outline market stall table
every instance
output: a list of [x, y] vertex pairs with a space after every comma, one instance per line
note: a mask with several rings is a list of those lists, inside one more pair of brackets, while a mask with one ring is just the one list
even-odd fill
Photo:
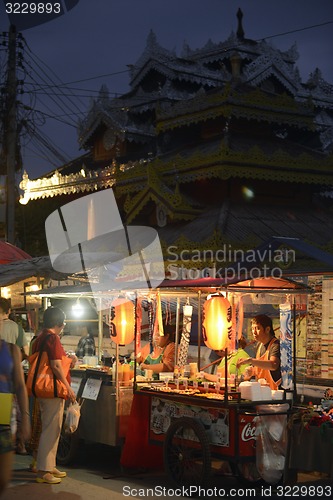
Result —
[[62, 429], [57, 455], [58, 462], [62, 464], [67, 464], [75, 458], [77, 450], [77, 446], [80, 439], [112, 446], [118, 446], [123, 443], [128, 427], [130, 410], [133, 397], [133, 388], [131, 383], [118, 382], [118, 387], [112, 379], [112, 375], [97, 369], [78, 369], [71, 371], [72, 385], [76, 389], [77, 399], [83, 398], [83, 404], [81, 410], [81, 416], [78, 429], [74, 434], [66, 434]]

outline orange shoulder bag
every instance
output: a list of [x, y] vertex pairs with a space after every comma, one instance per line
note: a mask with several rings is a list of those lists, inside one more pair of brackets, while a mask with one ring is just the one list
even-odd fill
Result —
[[[29, 397], [32, 395], [38, 398], [57, 398], [55, 397], [66, 399], [68, 398], [68, 391], [65, 385], [59, 380], [55, 376], [50, 365], [48, 355], [46, 351], [42, 351], [48, 337], [47, 335], [40, 347], [40, 350], [27, 358], [30, 364], [26, 384]], [[62, 365], [65, 377], [67, 377], [72, 360], [64, 355], [62, 358]]]

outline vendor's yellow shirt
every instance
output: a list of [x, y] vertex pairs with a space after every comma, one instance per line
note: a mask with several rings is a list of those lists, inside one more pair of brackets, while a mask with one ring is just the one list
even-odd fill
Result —
[[[228, 373], [231, 374], [236, 374], [236, 364], [239, 359], [246, 359], [251, 357], [249, 355], [245, 350], [241, 349], [237, 350], [237, 351], [230, 355], [228, 355]], [[239, 375], [243, 374], [246, 369], [249, 365], [241, 365], [238, 369], [238, 373]], [[225, 364], [225, 357], [218, 366], [219, 368], [223, 368], [224, 370]]]

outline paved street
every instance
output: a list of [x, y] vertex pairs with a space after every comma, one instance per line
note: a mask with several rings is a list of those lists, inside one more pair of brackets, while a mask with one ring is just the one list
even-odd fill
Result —
[[[93, 444], [84, 444], [74, 466], [58, 467], [67, 472], [68, 476], [58, 485], [39, 484], [35, 482], [35, 475], [28, 470], [31, 457], [16, 455], [15, 460], [13, 480], [10, 486], [0, 500], [100, 500], [109, 499], [146, 498], [150, 500], [172, 497], [171, 493], [167, 491], [172, 486], [163, 471], [135, 472], [122, 472], [119, 465], [119, 450], [105, 446]], [[261, 487], [256, 490], [252, 487], [245, 488], [233, 477], [224, 476], [213, 474], [209, 486], [210, 490], [207, 495], [201, 494], [201, 498], [215, 498], [223, 496], [238, 498], [259, 498], [263, 492], [266, 498], [275, 498], [273, 489], [262, 492]], [[327, 479], [318, 480], [319, 475], [299, 474], [297, 486], [322, 485], [332, 488], [332, 481]], [[332, 497], [325, 495], [325, 491], [320, 496], [324, 498]], [[175, 493], [176, 498], [184, 498], [182, 495]], [[216, 488], [214, 496], [212, 488]], [[222, 494], [225, 487], [225, 495]], [[163, 486], [167, 490], [162, 490]]]
[[58, 467], [68, 472], [68, 477], [62, 480], [61, 484], [55, 485], [39, 484], [35, 482], [35, 474], [31, 473], [28, 468], [32, 457], [16, 455], [13, 480], [9, 488], [3, 496], [1, 500], [24, 499], [30, 500], [41, 499], [77, 500], [116, 499], [124, 499], [123, 490], [124, 485], [133, 488], [147, 488], [165, 484], [166, 478], [162, 472], [125, 474], [119, 468], [119, 451], [110, 447], [95, 445], [82, 445], [82, 451], [74, 466]]
[[[35, 482], [35, 475], [28, 470], [31, 457], [16, 455], [15, 461], [13, 481], [1, 500], [38, 500], [42, 499], [61, 500], [91, 500], [118, 499], [146, 497], [150, 499], [169, 498], [170, 494], [154, 494], [152, 489], [158, 487], [173, 488], [163, 471], [151, 471], [142, 473], [133, 471], [131, 473], [121, 471], [119, 464], [119, 451], [110, 447], [99, 445], [82, 445], [81, 452], [74, 466], [58, 467], [68, 472], [68, 477], [62, 480], [60, 484], [54, 485], [39, 484]], [[214, 486], [221, 487], [237, 487], [236, 478], [214, 477]], [[184, 498], [178, 494], [177, 498]]]

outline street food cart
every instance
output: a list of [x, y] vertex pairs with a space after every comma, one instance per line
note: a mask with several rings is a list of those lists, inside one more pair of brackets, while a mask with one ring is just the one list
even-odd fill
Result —
[[[176, 305], [176, 333], [180, 322], [180, 307], [192, 304], [195, 311], [195, 320], [197, 324], [197, 355], [198, 373], [192, 377], [173, 378], [173, 373], [159, 381], [135, 379], [135, 398], [144, 398], [149, 401], [149, 439], [151, 444], [159, 444], [163, 446], [164, 467], [172, 481], [177, 485], [204, 485], [208, 483], [212, 468], [218, 461], [228, 462], [232, 471], [245, 480], [255, 481], [261, 479], [256, 468], [256, 452], [257, 422], [273, 416], [273, 420], [280, 419], [284, 426], [275, 429], [280, 435], [279, 440], [284, 441], [281, 447], [282, 451], [269, 466], [280, 469], [282, 475], [288, 464], [286, 430], [286, 421], [291, 410], [295, 393], [294, 366], [288, 371], [289, 385], [287, 391], [276, 391], [275, 398], [262, 396], [265, 392], [250, 392], [250, 397], [243, 395], [237, 377], [231, 378], [228, 374], [227, 362], [225, 367], [224, 379], [216, 383], [208, 383], [201, 379], [201, 351], [203, 347], [201, 332], [203, 304], [215, 294], [222, 294], [229, 299], [237, 314], [228, 319], [234, 322], [233, 332], [229, 331], [229, 337], [237, 338], [242, 330], [243, 296], [253, 295], [257, 301], [261, 294], [273, 294], [275, 300], [289, 306], [289, 319], [291, 319], [298, 296], [306, 294], [309, 290], [301, 284], [284, 279], [261, 278], [223, 287], [221, 280], [207, 279], [194, 281], [163, 284], [156, 293], [160, 295], [160, 299], [173, 300]], [[179, 352], [182, 348], [183, 333], [180, 343], [176, 340], [175, 362], [179, 363]], [[295, 322], [290, 321], [289, 325], [294, 324], [288, 332], [290, 341], [296, 337]], [[227, 357], [227, 343], [222, 346]], [[286, 354], [295, 356], [295, 350]]]
[[[129, 445], [133, 458], [137, 451], [131, 444], [131, 418], [140, 419], [139, 415], [130, 411], [134, 388], [134, 401], [148, 401], [148, 412], [140, 415], [147, 415], [149, 443], [162, 445], [165, 469], [175, 484], [206, 485], [216, 461], [227, 462], [233, 471], [245, 480], [259, 480], [256, 468], [256, 431], [258, 418], [281, 417], [285, 421], [291, 409], [295, 392], [295, 361], [287, 375], [291, 381], [288, 391], [279, 392], [279, 399], [257, 397], [243, 398], [237, 378], [230, 379], [226, 362], [224, 378], [218, 385], [200, 380], [200, 372], [204, 361], [202, 355], [204, 348], [201, 332], [203, 305], [214, 294], [226, 296], [232, 305], [233, 315], [230, 319], [233, 326], [230, 336], [234, 342], [242, 333], [244, 304], [242, 298], [252, 296], [255, 303], [273, 298], [276, 303], [290, 304], [289, 315], [291, 319], [298, 296], [304, 296], [309, 290], [301, 284], [283, 279], [265, 278], [227, 285], [218, 279], [205, 278], [200, 280], [180, 281], [164, 281], [157, 290], [142, 290], [138, 288], [121, 292], [103, 291], [100, 296], [109, 295], [111, 301], [121, 295], [134, 304], [135, 316], [135, 331], [134, 350], [137, 355], [140, 344], [141, 325], [138, 312], [144, 300], [160, 302], [164, 300], [174, 312], [175, 328], [177, 333], [183, 319], [183, 331], [181, 337], [176, 336], [175, 365], [179, 359], [179, 351], [190, 341], [189, 328], [192, 324], [196, 344], [192, 359], [197, 364], [199, 376], [174, 380], [172, 372], [159, 381], [143, 379], [134, 373], [133, 385], [120, 382], [117, 378], [117, 372], [113, 378], [106, 367], [74, 371], [73, 377], [78, 397], [85, 396], [84, 391], [88, 381], [101, 380], [100, 390], [96, 399], [85, 399], [78, 431], [72, 435], [62, 433], [58, 450], [58, 461], [64, 463], [73, 458], [78, 440], [82, 438], [90, 441], [113, 445], [120, 444], [126, 434], [125, 447]], [[89, 296], [89, 291], [80, 291], [74, 286], [69, 296]], [[278, 465], [281, 471], [288, 462], [286, 449]], [[192, 307], [192, 319], [186, 318], [185, 307]], [[295, 321], [294, 320], [291, 335], [291, 341], [296, 339]], [[48, 290], [48, 296], [59, 297], [56, 291]], [[99, 338], [99, 360], [101, 357], [101, 338]], [[99, 300], [96, 290], [93, 298]], [[228, 343], [223, 346], [227, 354]], [[142, 452], [139, 460], [137, 466], [141, 464]], [[296, 356], [294, 348], [291, 355]], [[65, 291], [61, 296], [68, 296]]]

